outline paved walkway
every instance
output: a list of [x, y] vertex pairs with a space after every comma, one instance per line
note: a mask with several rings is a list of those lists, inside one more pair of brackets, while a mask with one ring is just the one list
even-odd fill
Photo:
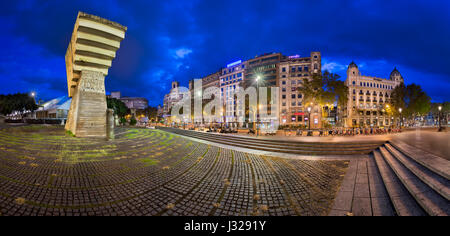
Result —
[[[439, 132], [432, 130], [417, 129], [415, 130], [407, 130], [401, 133], [382, 135], [368, 135], [346, 136], [325, 136], [321, 137], [315, 136], [311, 137], [303, 136], [300, 137], [296, 136], [263, 136], [245, 135], [241, 134], [232, 136], [238, 136], [262, 139], [281, 140], [287, 140], [303, 142], [350, 142], [373, 141], [381, 141], [396, 140], [401, 141], [428, 152], [430, 152], [450, 161], [450, 132]], [[230, 134], [220, 134], [223, 135], [232, 135]]]
[[375, 162], [371, 156], [366, 158], [357, 160], [351, 160], [348, 169], [341, 186], [339, 192], [336, 197], [330, 214], [332, 216], [391, 216], [395, 215], [394, 209], [391, 203]]
[[439, 132], [427, 130], [415, 130], [393, 135], [389, 138], [396, 140], [404, 142], [412, 146], [434, 154], [445, 159], [450, 160], [450, 132]]
[[331, 208], [334, 199], [349, 163], [341, 160], [309, 160], [287, 159], [233, 150], [195, 141], [157, 130], [141, 129], [131, 129], [120, 135], [113, 141], [106, 141], [99, 139], [83, 139], [66, 136], [62, 127], [26, 126], [0, 129], [0, 215], [52, 215], [56, 216], [85, 215], [151, 215], [240, 216], [255, 215], [272, 216], [295, 215], [327, 215]]

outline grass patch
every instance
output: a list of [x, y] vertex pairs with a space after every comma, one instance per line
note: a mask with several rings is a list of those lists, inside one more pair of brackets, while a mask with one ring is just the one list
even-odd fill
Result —
[[151, 166], [155, 165], [159, 163], [159, 161], [154, 159], [148, 158], [141, 158], [136, 160], [138, 161], [143, 164], [145, 165], [143, 166]]
[[75, 136], [70, 130], [66, 130], [66, 134], [72, 137], [76, 137]]

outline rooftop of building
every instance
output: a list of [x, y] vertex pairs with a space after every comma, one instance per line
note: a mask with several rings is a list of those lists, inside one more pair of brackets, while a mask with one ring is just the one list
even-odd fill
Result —
[[62, 97], [55, 98], [39, 105], [38, 111], [56, 109], [69, 110], [70, 108], [71, 101], [72, 99], [66, 96], [60, 96]]

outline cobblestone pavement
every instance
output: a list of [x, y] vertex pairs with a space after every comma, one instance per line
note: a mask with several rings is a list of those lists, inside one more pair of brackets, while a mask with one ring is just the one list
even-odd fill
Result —
[[0, 128], [0, 215], [186, 215], [325, 215], [329, 213], [338, 188], [348, 167], [348, 161], [336, 160], [296, 160], [245, 153], [201, 143], [158, 130], [140, 129], [120, 129], [116, 131], [118, 135], [114, 141], [74, 138], [65, 133], [62, 127], [50, 126], [25, 126], [19, 127]]

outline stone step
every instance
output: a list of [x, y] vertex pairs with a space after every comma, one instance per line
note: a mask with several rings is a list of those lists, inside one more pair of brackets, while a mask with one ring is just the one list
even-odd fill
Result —
[[384, 147], [379, 147], [380, 151], [386, 162], [407, 190], [408, 190], [410, 194], [417, 202], [429, 215], [436, 216], [445, 216], [450, 214], [449, 203], [448, 201], [423, 182], [416, 176], [410, 171], [399, 161]]
[[[272, 140], [263, 140], [246, 138], [237, 138], [232, 136], [213, 134], [207, 134], [194, 131], [189, 131], [170, 128], [160, 128], [163, 130], [185, 136], [204, 140], [226, 145], [232, 145], [237, 147], [248, 148], [264, 151], [285, 153], [303, 155], [348, 155], [367, 154], [382, 144], [376, 143], [366, 144], [366, 146], [357, 146], [356, 144], [352, 144], [352, 146], [338, 146], [333, 144], [321, 143], [320, 146], [315, 144], [315, 143], [304, 145], [305, 143], [298, 142], [299, 146], [292, 143], [287, 145], [282, 143], [273, 143]], [[261, 142], [265, 141], [265, 143]]]
[[421, 207], [410, 194], [407, 189], [406, 189], [390, 167], [386, 162], [381, 154], [380, 149], [375, 149], [373, 153], [378, 169], [381, 175], [382, 179], [392, 203], [396, 211], [397, 215], [402, 216], [424, 216], [428, 214], [424, 211]]
[[408, 156], [404, 154], [390, 144], [386, 143], [385, 147], [388, 151], [410, 171], [416, 175], [416, 176], [430, 187], [437, 192], [446, 199], [450, 201], [450, 181], [442, 176], [437, 174]]
[[187, 137], [191, 137], [213, 142], [226, 145], [230, 145], [238, 147], [247, 148], [264, 151], [274, 152], [278, 152], [294, 154], [305, 155], [343, 155], [366, 154], [371, 152], [375, 146], [371, 149], [353, 150], [355, 149], [333, 150], [326, 150], [318, 148], [306, 148], [292, 149], [280, 146], [275, 147], [266, 145], [256, 145], [248, 143], [237, 142], [228, 140], [212, 139], [186, 135]]
[[159, 129], [175, 133], [186, 135], [198, 135], [204, 137], [210, 137], [223, 138], [229, 140], [249, 141], [253, 143], [261, 143], [280, 144], [286, 146], [292, 146], [299, 147], [297, 146], [313, 147], [311, 146], [318, 147], [325, 147], [323, 148], [332, 147], [351, 147], [372, 146], [376, 145], [380, 146], [386, 142], [382, 141], [365, 141], [356, 143], [354, 142], [302, 142], [290, 140], [263, 139], [259, 138], [248, 137], [231, 135], [227, 134], [214, 133], [210, 133], [197, 131], [185, 130], [172, 128], [162, 127], [158, 127]]
[[334, 150], [355, 150], [353, 151], [361, 150], [365, 151], [369, 150], [371, 151], [380, 145], [376, 144], [376, 145], [353, 147], [337, 147], [332, 145], [326, 146], [321, 146], [317, 147], [312, 145], [310, 146], [299, 146], [279, 144], [269, 143], [258, 143], [251, 140], [240, 141], [240, 140], [231, 139], [228, 137], [221, 137], [205, 136], [193, 134], [189, 134], [177, 133], [186, 136], [193, 137], [208, 140], [225, 141], [231, 144], [250, 144], [251, 146], [262, 147], [276, 148], [283, 147], [284, 149], [295, 150], [323, 150], [325, 149], [333, 151]]
[[437, 156], [433, 154], [411, 146], [405, 143], [398, 141], [388, 141], [390, 144], [409, 157], [413, 159], [417, 162], [425, 166], [429, 169], [447, 179], [450, 180], [450, 161], [443, 158]]

